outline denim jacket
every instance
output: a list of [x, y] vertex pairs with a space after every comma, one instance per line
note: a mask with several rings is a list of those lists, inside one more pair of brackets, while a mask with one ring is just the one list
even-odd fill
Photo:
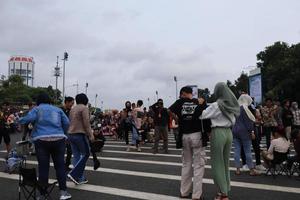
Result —
[[69, 125], [69, 120], [67, 116], [65, 114], [60, 108], [53, 106], [49, 104], [40, 104], [39, 106], [34, 108], [25, 116], [19, 119], [20, 124], [33, 123], [34, 125], [32, 132], [32, 137], [33, 141], [43, 138], [59, 137], [66, 138], [67, 138], [65, 134], [67, 132]]

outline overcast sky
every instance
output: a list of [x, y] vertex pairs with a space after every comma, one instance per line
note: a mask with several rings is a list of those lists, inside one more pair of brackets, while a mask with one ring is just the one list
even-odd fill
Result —
[[[102, 100], [105, 108], [121, 108], [126, 100], [136, 101], [141, 98], [148, 107], [147, 97], [153, 104], [156, 89], [168, 105], [175, 100], [175, 83], [173, 79], [175, 74], [178, 78], [179, 87], [186, 85], [197, 85], [201, 88], [208, 87], [211, 91], [218, 81], [235, 80], [243, 70], [248, 71], [247, 66], [254, 66], [256, 62], [256, 54], [276, 41], [284, 41], [290, 44], [298, 43], [300, 39], [300, 0], [253, 0], [249, 1], [231, 0], [102, 0], [0, 0], [0, 74], [8, 74], [8, 60], [11, 55], [25, 55], [34, 57], [36, 63], [35, 86], [42, 86], [55, 85], [55, 79], [52, 75], [57, 56], [63, 57], [63, 51], [69, 52], [69, 60], [66, 64], [66, 94], [71, 95], [76, 95], [76, 87], [72, 87], [78, 80], [80, 92], [84, 92], [84, 83], [89, 82], [88, 95], [92, 104], [94, 104], [95, 94], [99, 95], [98, 106]], [[62, 79], [60, 79], [60, 89], [62, 86]]]

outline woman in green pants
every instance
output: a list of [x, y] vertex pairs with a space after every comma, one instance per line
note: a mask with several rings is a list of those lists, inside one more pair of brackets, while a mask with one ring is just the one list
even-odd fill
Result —
[[212, 103], [207, 109], [203, 111], [201, 118], [204, 119], [211, 119], [212, 126], [211, 141], [211, 151], [212, 171], [214, 182], [218, 189], [218, 193], [215, 198], [215, 200], [228, 200], [228, 194], [230, 190], [230, 184], [229, 161], [230, 153], [232, 142], [232, 133], [231, 128], [234, 124], [237, 116], [239, 115], [240, 109], [238, 102], [236, 98], [232, 92], [225, 83], [221, 83], [216, 84], [214, 91], [214, 95], [216, 99], [216, 102]]

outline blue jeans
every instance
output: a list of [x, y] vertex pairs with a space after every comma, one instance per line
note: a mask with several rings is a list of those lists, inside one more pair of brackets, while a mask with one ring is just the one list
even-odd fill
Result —
[[[52, 141], [46, 141], [38, 140], [34, 142], [35, 146], [37, 159], [38, 161], [39, 181], [43, 183], [48, 183], [49, 175], [49, 171], [50, 157], [51, 155], [54, 165], [54, 167], [56, 171], [56, 175], [59, 185], [59, 189], [62, 190], [66, 190], [66, 176], [64, 164], [65, 143], [65, 139], [60, 139], [62, 140]], [[42, 195], [46, 191], [41, 191]]]
[[87, 136], [85, 134], [81, 133], [76, 133], [78, 134], [69, 134], [69, 142], [70, 140], [73, 156], [73, 162], [72, 162], [74, 167], [70, 172], [69, 174], [75, 179], [78, 181], [81, 181], [85, 179], [84, 175], [83, 175], [86, 164], [87, 161], [90, 155], [90, 148]]
[[249, 169], [251, 169], [254, 167], [253, 165], [251, 149], [251, 145], [252, 143], [250, 137], [249, 140], [237, 138], [235, 136], [233, 139], [234, 148], [235, 146], [234, 152], [234, 156], [235, 164], [236, 168], [241, 168], [241, 161], [240, 163], [241, 157], [241, 148], [243, 148], [245, 153], [246, 161], [247, 166], [248, 164]]

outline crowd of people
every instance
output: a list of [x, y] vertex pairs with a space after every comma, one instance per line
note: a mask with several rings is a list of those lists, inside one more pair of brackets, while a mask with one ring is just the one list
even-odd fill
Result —
[[[249, 176], [256, 176], [271, 166], [277, 154], [288, 154], [292, 146], [296, 153], [287, 159], [287, 166], [290, 170], [295, 162], [300, 162], [300, 110], [297, 103], [286, 100], [280, 103], [267, 98], [263, 106], [255, 106], [254, 101], [248, 94], [244, 93], [237, 99], [225, 83], [218, 83], [215, 87], [214, 92], [215, 102], [207, 104], [205, 97], [193, 98], [192, 88], [186, 86], [181, 89], [179, 99], [168, 108], [165, 107], [162, 99], [158, 99], [158, 101], [147, 109], [139, 99], [136, 103], [125, 102], [125, 108], [120, 111], [114, 110], [104, 113], [98, 109], [92, 110], [89, 105], [87, 95], [79, 94], [75, 97], [65, 97], [63, 106], [59, 108], [51, 104], [51, 100], [47, 94], [39, 95], [35, 105], [30, 103], [25, 113], [22, 109], [3, 104], [0, 114], [0, 145], [3, 138], [8, 154], [11, 149], [10, 134], [16, 131], [23, 131], [22, 140], [31, 139], [38, 162], [39, 181], [47, 183], [49, 178], [50, 157], [52, 157], [60, 190], [60, 200], [70, 199], [71, 195], [67, 191], [66, 181], [67, 177], [77, 185], [84, 184], [88, 182], [84, 172], [86, 164], [91, 153], [93, 157], [95, 171], [101, 166], [96, 153], [100, 151], [105, 141], [105, 137], [109, 136], [117, 140], [122, 140], [126, 145], [126, 151], [142, 152], [142, 147], [147, 143], [153, 143], [152, 148], [153, 154], [157, 154], [161, 149], [163, 153], [168, 154], [168, 136], [171, 131], [176, 139], [176, 148], [182, 148], [182, 164], [180, 194], [181, 198], [204, 199], [202, 188], [206, 160], [205, 155], [205, 147], [210, 143], [212, 174], [214, 182], [218, 189], [214, 200], [228, 200], [230, 188], [229, 158], [232, 145], [234, 146], [234, 162], [236, 169], [235, 174], [239, 175], [244, 171], [249, 171]], [[261, 141], [264, 136], [266, 141], [266, 146], [261, 145]], [[256, 163], [252, 162], [252, 151], [254, 152]], [[159, 148], [159, 141], [163, 141], [163, 147]], [[41, 200], [46, 192], [41, 190]], [[23, 125], [21, 130], [18, 124]]]

